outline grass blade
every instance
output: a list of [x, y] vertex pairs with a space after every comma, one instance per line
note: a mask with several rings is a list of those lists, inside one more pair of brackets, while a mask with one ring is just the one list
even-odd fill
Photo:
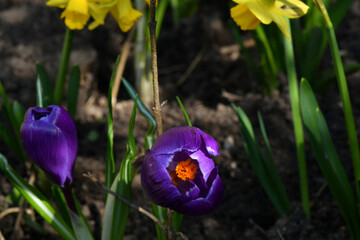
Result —
[[116, 71], [118, 64], [119, 64], [120, 56], [118, 56], [113, 70], [109, 85], [108, 94], [108, 112], [107, 123], [108, 127], [107, 140], [108, 141], [107, 146], [106, 162], [105, 171], [105, 183], [106, 187], [111, 188], [111, 185], [114, 180], [115, 168], [114, 156], [113, 145], [114, 138], [113, 131], [113, 124], [112, 103], [112, 90], [113, 88]]
[[179, 104], [184, 116], [186, 122], [188, 126], [192, 126], [190, 119], [188, 115], [182, 102], [178, 96], [176, 96], [176, 98], [178, 102], [178, 104]]
[[350, 232], [352, 239], [360, 239], [360, 224], [357, 206], [354, 194], [352, 189], [334, 146], [327, 125], [318, 105], [309, 83], [304, 78], [301, 83], [300, 96], [301, 110], [306, 131], [309, 137], [310, 143], [314, 152], [316, 159], [342, 214]]
[[[118, 199], [111, 195], [108, 195], [105, 207], [104, 220], [103, 222], [102, 237], [103, 240], [109, 240], [122, 239], [124, 234], [128, 217], [129, 211], [129, 206], [124, 203]], [[132, 163], [136, 155], [136, 148], [133, 133], [135, 123], [136, 109], [137, 105], [135, 100], [132, 114], [129, 125], [129, 129], [127, 147], [126, 153], [121, 163], [120, 170], [117, 176], [112, 184], [111, 189], [119, 195], [126, 199], [126, 200], [131, 201], [131, 193], [132, 171]]]
[[[150, 150], [152, 146], [154, 141], [154, 136], [156, 129], [156, 122], [153, 116], [139, 98], [136, 98], [137, 94], [135, 90], [129, 82], [124, 78], [122, 78], [122, 82], [131, 98], [136, 102], [137, 107], [139, 111], [147, 120], [149, 124], [149, 128], [145, 136], [145, 148]], [[166, 209], [153, 203], [152, 202], [152, 207], [153, 213], [164, 225], [166, 222]], [[165, 234], [164, 233], [160, 227], [156, 224], [155, 224], [157, 235], [157, 239], [160, 240], [165, 240], [166, 238]]]
[[11, 167], [8, 163], [7, 159], [0, 153], [0, 167], [7, 177], [13, 186], [17, 188], [22, 195], [28, 202], [42, 217], [46, 221], [65, 239], [70, 240], [75, 240], [76, 238], [73, 232], [60, 215], [47, 199], [36, 189], [21, 178]]
[[124, 78], [122, 78], [122, 80], [123, 84], [131, 98], [136, 102], [137, 107], [139, 111], [147, 120], [149, 124], [149, 128], [145, 136], [145, 145], [146, 149], [151, 149], [154, 140], [154, 136], [156, 129], [156, 122], [153, 116], [152, 115], [143, 103], [140, 98], [136, 98], [137, 94], [135, 90], [131, 84]]
[[265, 158], [262, 153], [258, 144], [255, 138], [255, 135], [250, 121], [243, 110], [239, 107], [236, 107], [233, 103], [232, 105], [233, 109], [237, 114], [240, 122], [240, 126], [242, 138], [244, 143], [245, 149], [249, 158], [250, 163], [264, 189], [277, 210], [280, 215], [286, 214], [290, 214], [290, 204], [286, 194], [283, 194], [285, 191], [279, 176], [272, 158]]
[[[309, 194], [307, 176], [306, 160], [305, 156], [304, 141], [304, 134], [303, 127], [301, 119], [300, 107], [299, 102], [299, 89], [297, 75], [295, 66], [295, 62], [293, 45], [292, 41], [288, 39], [284, 35], [283, 39], [285, 54], [285, 61], [287, 73], [288, 80], [291, 109], [293, 120], [294, 135], [296, 144], [297, 160], [298, 160], [300, 184], [302, 204], [303, 210], [309, 220], [310, 214]], [[290, 35], [291, 33], [291, 28], [289, 27]], [[287, 20], [287, 21], [289, 25], [289, 20]]]
[[51, 81], [45, 69], [40, 63], [36, 63], [37, 79], [36, 84], [37, 94], [38, 106], [41, 107], [46, 107], [54, 103], [53, 90], [51, 85]]

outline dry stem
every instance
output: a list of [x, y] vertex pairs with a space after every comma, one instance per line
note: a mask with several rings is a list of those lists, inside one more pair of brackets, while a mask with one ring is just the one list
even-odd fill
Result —
[[157, 57], [156, 36], [156, 27], [157, 23], [155, 20], [155, 6], [156, 2], [155, 0], [151, 0], [150, 3], [150, 20], [148, 24], [150, 33], [151, 52], [152, 60], [153, 83], [154, 104], [154, 108], [153, 108], [157, 125], [157, 136], [160, 136], [163, 132], [162, 115], [161, 117], [162, 111], [162, 109], [160, 103], [159, 85], [158, 76]]
[[122, 48], [121, 56], [120, 61], [116, 70], [116, 72], [113, 89], [112, 92], [112, 105], [114, 106], [116, 103], [117, 98], [119, 89], [120, 87], [121, 81], [126, 64], [127, 58], [128, 58], [131, 46], [131, 41], [134, 35], [135, 29], [135, 27], [133, 27], [128, 35], [126, 40]]

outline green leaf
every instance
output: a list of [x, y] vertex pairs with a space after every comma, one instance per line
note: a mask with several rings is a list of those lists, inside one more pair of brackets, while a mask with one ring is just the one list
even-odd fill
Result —
[[105, 185], [109, 188], [110, 188], [113, 181], [114, 181], [115, 167], [114, 157], [113, 144], [114, 139], [113, 126], [112, 104], [112, 91], [117, 68], [118, 64], [119, 64], [120, 56], [118, 56], [113, 70], [109, 85], [108, 96], [108, 112], [107, 123], [108, 127], [107, 140], [107, 151], [106, 156], [105, 177]]
[[178, 102], [178, 104], [179, 104], [184, 116], [186, 122], [188, 126], [192, 126], [190, 119], [188, 115], [182, 102], [178, 96], [176, 96], [176, 98]]
[[268, 139], [264, 123], [261, 115], [258, 111], [258, 116], [260, 127], [261, 132], [264, 139], [265, 144], [266, 148], [266, 156], [264, 156], [264, 161], [266, 169], [268, 169], [268, 172], [273, 182], [278, 195], [279, 195], [279, 198], [282, 202], [282, 204], [287, 211], [290, 212], [291, 206], [290, 207], [290, 202], [286, 193], [285, 188], [283, 184], [279, 174], [277, 170], [275, 162], [271, 148], [270, 143]]
[[[25, 151], [23, 149], [21, 142], [20, 135], [20, 131], [21, 123], [19, 123], [13, 111], [13, 107], [11, 106], [10, 101], [9, 101], [4, 88], [1, 82], [0, 83], [0, 96], [2, 97], [3, 101], [3, 105], [1, 111], [2, 111], [9, 122], [12, 128], [15, 141], [12, 140], [14, 139], [7, 134], [11, 131], [7, 131], [7, 133], [1, 134], [5, 140], [6, 137], [5, 143], [6, 142], [12, 144], [10, 147], [14, 149], [21, 160], [25, 161], [26, 157]], [[4, 125], [0, 124], [0, 128], [4, 128]]]
[[2, 139], [7, 145], [10, 148], [16, 153], [18, 154], [22, 152], [19, 152], [19, 149], [22, 149], [22, 147], [17, 140], [12, 132], [10, 132], [6, 126], [1, 122], [0, 123], [0, 136]]
[[51, 81], [45, 69], [40, 63], [36, 63], [37, 77], [36, 85], [37, 93], [37, 98], [38, 104], [36, 104], [40, 107], [46, 107], [54, 103], [53, 90], [52, 91]]
[[[167, 212], [166, 208], [160, 206], [155, 204], [156, 203], [152, 203], [152, 211], [155, 217], [165, 226], [167, 221]], [[155, 225], [157, 237], [157, 240], [166, 240], [166, 236], [163, 230], [156, 224]]]
[[[146, 107], [140, 99], [141, 98], [137, 98], [137, 94], [135, 90], [128, 81], [124, 78], [122, 78], [122, 82], [131, 98], [136, 102], [136, 105], [139, 111], [147, 120], [149, 124], [149, 128], [145, 136], [145, 148], [150, 150], [152, 146], [154, 141], [154, 136], [156, 129], [156, 122], [154, 118]], [[163, 224], [166, 223], [166, 209], [153, 203], [152, 204], [153, 213]], [[158, 240], [164, 240], [167, 238], [166, 237], [161, 228], [156, 224], [155, 224]]]
[[[133, 133], [135, 122], [136, 113], [137, 101], [134, 101], [134, 105], [129, 125], [129, 129], [127, 147], [126, 153], [121, 163], [120, 169], [118, 174], [111, 186], [111, 190], [115, 192], [127, 200], [131, 202], [131, 193], [132, 171], [132, 163], [135, 158], [136, 154], [136, 150], [135, 141]], [[128, 217], [129, 211], [129, 206], [112, 195], [108, 195], [105, 207], [102, 234], [102, 240], [109, 240], [122, 239], [124, 234]]]
[[139, 111], [147, 120], [149, 124], [149, 128], [145, 136], [145, 148], [147, 149], [151, 149], [154, 140], [154, 136], [156, 129], [156, 122], [154, 118], [150, 112], [139, 98], [136, 98], [137, 94], [135, 90], [128, 81], [124, 78], [122, 78], [122, 82], [128, 93], [133, 100], [136, 101], [136, 104]]
[[61, 188], [57, 186], [53, 185], [51, 187], [52, 194], [54, 199], [56, 203], [56, 205], [62, 216], [65, 221], [66, 222], [70, 223], [71, 221], [70, 214], [65, 197], [63, 193]]
[[[271, 157], [266, 156], [264, 157], [258, 144], [255, 138], [254, 132], [250, 121], [243, 110], [239, 107], [236, 107], [233, 103], [232, 106], [237, 114], [240, 122], [240, 129], [246, 152], [249, 158], [250, 163], [264, 189], [277, 210], [280, 215], [286, 214], [290, 214], [290, 203], [288, 199], [286, 194], [271, 153], [271, 149], [266, 152]], [[265, 129], [263, 127], [263, 135], [266, 141], [268, 141], [265, 133]], [[262, 122], [261, 118], [259, 122]]]
[[66, 223], [60, 215], [47, 199], [36, 189], [21, 178], [11, 167], [8, 163], [7, 159], [0, 153], [0, 167], [7, 177], [13, 186], [17, 188], [22, 195], [35, 210], [39, 213], [41, 217], [51, 225], [64, 239], [71, 240], [76, 240], [74, 233], [71, 229]]
[[75, 213], [71, 210], [69, 210], [72, 226], [76, 236], [78, 240], [93, 240], [94, 238], [92, 234], [89, 226], [84, 215], [83, 215], [81, 207], [75, 195], [73, 189], [72, 191], [72, 195], [75, 205], [77, 212], [78, 213]]
[[78, 65], [74, 65], [71, 70], [70, 73], [69, 85], [68, 96], [68, 111], [70, 115], [74, 118], [76, 113], [77, 103], [78, 93], [80, 81], [80, 69]]
[[21, 104], [17, 101], [15, 100], [13, 103], [12, 107], [14, 116], [15, 116], [16, 121], [18, 126], [21, 126], [24, 119], [25, 111], [25, 110]]
[[308, 82], [304, 78], [301, 83], [300, 92], [300, 98], [301, 110], [306, 131], [309, 137], [310, 143], [314, 152], [317, 161], [330, 189], [337, 203], [346, 223], [352, 237], [352, 239], [360, 239], [360, 224], [355, 196], [339, 158], [333, 143], [325, 120], [320, 110], [313, 92]]
[[330, 3], [329, 11], [329, 15], [334, 27], [335, 30], [339, 25], [346, 15], [354, 0], [338, 0], [331, 4]]

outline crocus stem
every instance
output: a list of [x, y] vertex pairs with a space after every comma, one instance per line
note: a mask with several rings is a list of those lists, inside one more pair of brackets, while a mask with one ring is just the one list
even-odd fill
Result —
[[[285, 59], [286, 64], [289, 86], [289, 90], [291, 106], [292, 110], [293, 122], [297, 154], [298, 161], [300, 182], [303, 210], [308, 218], [310, 218], [310, 211], [309, 198], [307, 178], [307, 174], [305, 154], [304, 145], [304, 136], [302, 123], [300, 110], [299, 95], [298, 85], [295, 66], [294, 55], [294, 51], [293, 47], [292, 40], [288, 40], [284, 35]], [[291, 35], [291, 29], [289, 23], [289, 30]]]
[[78, 214], [75, 202], [73, 196], [72, 191], [72, 187], [70, 186], [64, 186], [66, 187], [62, 188], [65, 199], [70, 210], [75, 213]]
[[54, 94], [54, 98], [55, 104], [60, 105], [61, 103], [65, 81], [65, 77], [67, 72], [70, 55], [72, 43], [73, 35], [73, 31], [68, 28], [67, 28], [63, 45], [61, 60], [58, 72]]
[[160, 136], [163, 132], [162, 115], [161, 117], [162, 109], [160, 103], [159, 85], [158, 78], [157, 56], [156, 37], [156, 26], [157, 22], [155, 20], [155, 12], [156, 8], [155, 4], [156, 2], [155, 0], [151, 0], [150, 3], [150, 20], [148, 24], [150, 33], [151, 52], [152, 60], [153, 83], [154, 105], [154, 110], [155, 118], [157, 125], [157, 136]]
[[360, 155], [359, 146], [352, 109], [349, 93], [344, 70], [340, 55], [334, 30], [333, 26], [325, 6], [322, 0], [313, 0], [315, 5], [317, 6], [321, 13], [325, 22], [329, 39], [330, 48], [332, 56], [334, 63], [337, 80], [342, 102], [344, 114], [348, 136], [353, 167], [354, 171], [355, 181], [355, 185], [357, 197], [357, 202], [360, 203], [360, 192], [359, 188], [360, 174]]

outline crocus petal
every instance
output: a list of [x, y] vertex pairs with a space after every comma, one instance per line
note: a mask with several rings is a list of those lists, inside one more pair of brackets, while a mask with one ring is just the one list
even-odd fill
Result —
[[255, 16], [248, 8], [246, 4], [239, 4], [232, 8], [231, 9], [231, 13], [230, 11], [231, 16], [239, 27], [243, 30], [252, 30], [256, 28], [259, 25], [260, 21]]
[[309, 8], [306, 4], [301, 1], [297, 0], [276, 0], [275, 2], [275, 6], [279, 14], [280, 15], [281, 15], [288, 18], [298, 18], [306, 14]]
[[53, 182], [63, 187], [66, 184], [70, 184], [72, 180], [72, 175], [77, 149], [77, 135], [75, 126], [69, 114], [61, 107], [53, 105], [44, 109], [36, 107], [28, 110], [20, 130], [21, 138], [24, 148], [35, 164], [39, 166]]
[[170, 208], [184, 214], [195, 215], [207, 214], [216, 208], [220, 203], [223, 192], [223, 185], [218, 174], [218, 169], [209, 155], [219, 155], [218, 145], [215, 140], [209, 135], [197, 128], [193, 127], [177, 127], [169, 130], [162, 134], [155, 142], [151, 150], [148, 150], [143, 161], [141, 173], [141, 181], [144, 189], [153, 202], [161, 206]]
[[197, 129], [197, 130], [201, 136], [205, 144], [206, 149], [210, 155], [216, 156], [219, 155], [219, 150], [217, 142], [209, 135], [208, 134], [204, 132], [199, 129]]
[[212, 159], [203, 151], [199, 150], [189, 155], [190, 158], [194, 160], [198, 161], [200, 169], [204, 179], [206, 182], [212, 170], [214, 169], [215, 165]]
[[152, 151], [148, 150], [146, 154], [142, 165], [141, 176], [141, 182], [144, 189], [153, 202], [159, 205], [166, 207], [170, 207], [174, 205], [179, 205], [181, 202], [181, 195], [179, 191], [176, 186], [171, 183], [171, 179], [166, 169], [163, 165], [159, 164]]
[[69, 0], [67, 7], [65, 9], [61, 15], [61, 18], [65, 18], [65, 22], [66, 26], [70, 29], [75, 30], [75, 29], [79, 30], [83, 29], [90, 17], [88, 11], [88, 1], [86, 0]]
[[187, 180], [185, 181], [180, 181], [177, 186], [177, 187], [179, 191], [182, 195], [182, 202], [186, 202], [198, 198], [200, 194], [200, 189], [192, 182]]
[[122, 1], [118, 1], [116, 5], [112, 8], [111, 9], [111, 14], [117, 22], [120, 28], [123, 32], [128, 32], [131, 28], [137, 21], [142, 15], [142, 13], [133, 8], [130, 0], [120, 0]]
[[202, 143], [202, 139], [200, 134], [197, 128], [191, 127], [175, 127], [163, 133], [157, 140], [153, 145], [152, 150], [156, 155], [167, 154], [173, 154], [177, 152], [184, 151], [192, 152], [196, 151], [200, 148]]
[[173, 209], [183, 214], [195, 216], [207, 214], [213, 211], [221, 202], [224, 189], [223, 183], [218, 175], [217, 176], [212, 185], [206, 198], [200, 198], [187, 202], [176, 207]]

